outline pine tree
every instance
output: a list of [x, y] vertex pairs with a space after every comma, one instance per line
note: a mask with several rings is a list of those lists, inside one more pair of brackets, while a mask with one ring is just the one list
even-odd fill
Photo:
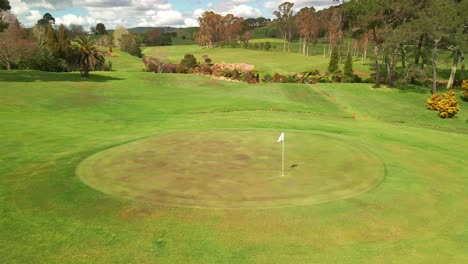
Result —
[[352, 82], [353, 80], [354, 75], [353, 72], [353, 62], [352, 57], [350, 53], [348, 53], [345, 63], [344, 68], [344, 77], [346, 82]]
[[337, 71], [339, 68], [339, 57], [336, 46], [335, 48], [333, 46], [328, 68], [329, 73], [333, 73]]

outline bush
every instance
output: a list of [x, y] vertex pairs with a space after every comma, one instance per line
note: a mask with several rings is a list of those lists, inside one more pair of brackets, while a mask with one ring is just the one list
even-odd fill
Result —
[[466, 80], [464, 80], [461, 85], [462, 89], [464, 90], [462, 96], [462, 100], [467, 101], [468, 101], [468, 79]]
[[273, 80], [273, 76], [271, 74], [267, 73], [267, 75], [266, 73], [262, 79], [262, 82], [272, 82]]
[[275, 73], [273, 76], [272, 81], [275, 83], [284, 83], [286, 79], [286, 77], [278, 73]]
[[197, 66], [197, 62], [195, 56], [192, 54], [186, 54], [182, 60], [181, 60], [180, 64], [184, 66], [189, 69]]
[[442, 118], [453, 118], [460, 110], [460, 106], [459, 106], [457, 101], [456, 100], [455, 94], [451, 89], [448, 94], [433, 94], [426, 102], [429, 109], [439, 111], [439, 116]]
[[343, 72], [341, 70], [337, 70], [334, 72], [329, 74], [328, 76], [328, 80], [331, 82], [337, 83], [338, 82], [342, 82], [344, 75], [343, 77]]
[[160, 72], [160, 66], [161, 64], [159, 60], [158, 59], [146, 56], [142, 58], [142, 60], [145, 65], [146, 69], [146, 71], [151, 72]]
[[47, 47], [43, 47], [38, 50], [34, 57], [30, 62], [31, 69], [42, 70], [40, 71], [57, 72], [64, 72], [69, 71], [74, 69], [68, 66], [67, 62], [63, 59], [56, 57]]
[[266, 42], [264, 47], [266, 51], [269, 51], [272, 47], [271, 43], [267, 41], [268, 42]]

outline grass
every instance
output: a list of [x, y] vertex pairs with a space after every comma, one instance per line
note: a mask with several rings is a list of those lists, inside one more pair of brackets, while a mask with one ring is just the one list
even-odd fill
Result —
[[349, 142], [337, 140], [330, 136], [288, 132], [286, 149], [288, 160], [283, 176], [281, 172], [281, 144], [274, 144], [278, 131], [248, 130], [217, 131], [190, 131], [162, 134], [127, 144], [98, 153], [82, 162], [77, 169], [77, 176], [89, 185], [108, 194], [161, 205], [199, 208], [234, 209], [257, 208], [261, 209], [278, 207], [306, 205], [328, 202], [354, 196], [374, 188], [384, 178], [384, 169], [382, 161], [370, 153]]
[[[426, 110], [424, 100], [429, 97], [429, 89], [409, 86], [405, 89], [371, 89], [367, 84], [321, 84], [310, 86], [295, 84], [272, 84], [252, 85], [214, 80], [207, 77], [188, 75], [161, 75], [143, 72], [138, 59], [118, 53], [112, 60], [116, 71], [93, 73], [89, 80], [81, 79], [78, 73], [48, 73], [33, 71], [0, 72], [0, 262], [5, 263], [324, 263], [467, 263], [468, 228], [465, 213], [468, 201], [466, 193], [468, 178], [466, 161], [468, 132], [468, 103], [460, 101], [462, 110], [455, 120], [442, 120], [433, 112]], [[93, 154], [137, 140], [165, 134], [199, 131], [261, 131], [267, 137], [273, 136], [274, 148], [280, 145], [274, 141], [282, 130], [293, 135], [327, 135], [354, 148], [362, 149], [384, 162], [385, 178], [376, 188], [356, 196], [331, 202], [312, 205], [264, 209], [218, 210], [169, 207], [105, 194], [84, 184], [75, 173], [77, 166]], [[364, 161], [355, 166], [367, 166]]]
[[[146, 56], [161, 57], [167, 62], [174, 63], [179, 63], [186, 53], [194, 54], [198, 61], [203, 61], [202, 55], [207, 55], [212, 59], [212, 63], [224, 62], [229, 63], [245, 63], [255, 65], [255, 69], [262, 74], [273, 74], [277, 72], [281, 74], [290, 74], [319, 69], [322, 73], [328, 70], [329, 57], [324, 57], [317, 48], [317, 55], [311, 56], [305, 56], [298, 53], [284, 53], [278, 50], [279, 45], [275, 44], [278, 51], [263, 51], [240, 48], [216, 48], [212, 49], [204, 48], [195, 45], [189, 46], [148, 47], [142, 50]], [[369, 72], [369, 64], [366, 63], [361, 66], [360, 62], [356, 61], [354, 65], [354, 71]], [[262, 42], [264, 40], [254, 40]]]

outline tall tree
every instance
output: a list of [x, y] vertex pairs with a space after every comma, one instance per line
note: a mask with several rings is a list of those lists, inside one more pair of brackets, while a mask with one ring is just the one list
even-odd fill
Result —
[[52, 24], [48, 24], [47, 29], [47, 46], [53, 53], [57, 48], [58, 43], [55, 31], [53, 27], [52, 28]]
[[278, 6], [278, 10], [273, 12], [277, 19], [276, 20], [276, 24], [281, 33], [283, 37], [283, 52], [286, 52], [286, 42], [288, 47], [288, 52], [290, 52], [290, 44], [292, 36], [292, 27], [293, 9], [294, 3], [288, 2], [284, 2]]
[[451, 38], [452, 45], [450, 48], [452, 52], [453, 60], [450, 77], [447, 85], [447, 89], [452, 88], [455, 81], [456, 75], [457, 66], [459, 61], [461, 62], [461, 68], [460, 79], [461, 81], [465, 80], [466, 76], [465, 69], [465, 51], [468, 51], [468, 18], [465, 14], [468, 7], [468, 1], [460, 1], [457, 5], [456, 9], [458, 14], [452, 18], [455, 20], [456, 30]]
[[0, 33], [8, 27], [8, 23], [4, 22], [3, 19], [3, 11], [6, 11], [11, 9], [11, 7], [8, 0], [0, 0]]
[[437, 78], [438, 54], [439, 46], [442, 40], [449, 37], [456, 29], [456, 21], [451, 16], [456, 13], [456, 6], [454, 0], [431, 0], [428, 6], [420, 11], [421, 12], [417, 20], [413, 22], [417, 25], [413, 27], [418, 29], [420, 33], [428, 36], [432, 43], [432, 85], [431, 94], [437, 93]]
[[54, 24], [55, 22], [55, 18], [49, 13], [47, 13], [43, 15], [43, 18], [37, 21], [37, 25], [41, 26], [46, 27], [50, 24]]
[[107, 34], [107, 31], [105, 25], [102, 23], [98, 23], [96, 26], [96, 32], [101, 35]]
[[84, 29], [82, 25], [74, 24], [70, 24], [67, 29], [67, 34], [70, 39], [73, 39], [79, 36], [81, 36], [85, 34], [85, 33]]
[[374, 88], [379, 88], [381, 84], [381, 74], [379, 58], [382, 44], [384, 43], [384, 39], [381, 30], [386, 21], [385, 18], [386, 11], [389, 10], [390, 1], [384, 0], [350, 0], [346, 5], [346, 12], [352, 22], [353, 20], [355, 26], [359, 27], [359, 31], [363, 33], [369, 31], [370, 31], [374, 47], [374, 54], [375, 82]]
[[311, 41], [315, 46], [318, 35], [320, 30], [317, 17], [315, 13], [315, 9], [312, 7], [305, 7], [299, 11], [296, 22], [299, 30], [300, 35], [303, 39], [302, 43], [302, 47], [300, 47], [301, 51], [304, 55], [308, 55], [308, 46]]
[[119, 25], [119, 26], [116, 27], [113, 33], [114, 45], [115, 46], [120, 46], [120, 40], [121, 40], [123, 35], [129, 34], [129, 31], [124, 27]]
[[2, 32], [0, 32], [0, 63], [3, 64], [6, 69], [9, 70], [32, 57], [33, 50], [35, 45], [33, 40], [29, 38], [29, 35], [26, 31], [20, 24], [16, 17], [10, 13], [5, 17], [5, 21], [10, 25]]
[[97, 67], [101, 66], [105, 63], [105, 59], [103, 54], [98, 50], [93, 39], [90, 38], [90, 36], [80, 36], [75, 39], [76, 45], [78, 46], [79, 50], [74, 59], [74, 64], [79, 66], [83, 77], [89, 77], [89, 72], [93, 69]]

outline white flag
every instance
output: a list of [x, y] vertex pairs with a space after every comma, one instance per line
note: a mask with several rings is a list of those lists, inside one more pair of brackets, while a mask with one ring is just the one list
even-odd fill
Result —
[[284, 131], [279, 137], [277, 142], [281, 142], [284, 141]]

